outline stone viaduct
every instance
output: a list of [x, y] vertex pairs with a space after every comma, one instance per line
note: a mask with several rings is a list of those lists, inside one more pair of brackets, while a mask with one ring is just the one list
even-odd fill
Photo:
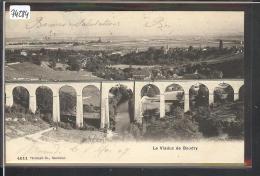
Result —
[[64, 86], [69, 86], [75, 89], [77, 95], [76, 100], [76, 125], [79, 127], [83, 125], [83, 100], [82, 93], [84, 88], [88, 86], [94, 86], [100, 91], [101, 103], [101, 112], [100, 127], [103, 128], [109, 126], [109, 90], [113, 87], [120, 85], [125, 85], [129, 89], [131, 89], [134, 95], [135, 104], [134, 107], [135, 114], [135, 118], [139, 123], [142, 119], [141, 100], [141, 91], [144, 86], [149, 85], [153, 85], [159, 88], [160, 92], [160, 116], [162, 119], [165, 115], [165, 95], [164, 93], [167, 87], [173, 85], [171, 84], [176, 84], [182, 87], [184, 91], [184, 110], [185, 112], [189, 110], [189, 92], [190, 88], [194, 85], [201, 84], [205, 85], [209, 91], [209, 104], [214, 103], [214, 92], [215, 88], [219, 86], [219, 84], [224, 83], [229, 85], [233, 88], [234, 94], [234, 100], [237, 100], [239, 97], [239, 92], [240, 88], [244, 85], [244, 79], [219, 79], [217, 80], [171, 80], [149, 81], [103, 81], [95, 82], [79, 81], [47, 82], [6, 82], [5, 86], [6, 106], [13, 106], [13, 92], [14, 88], [18, 87], [22, 87], [26, 88], [29, 93], [29, 107], [32, 112], [35, 112], [37, 108], [36, 99], [36, 92], [37, 88], [42, 87], [46, 87], [51, 89], [53, 97], [53, 107], [52, 111], [53, 115], [53, 121], [58, 122], [60, 121], [60, 98], [59, 93], [60, 89]]

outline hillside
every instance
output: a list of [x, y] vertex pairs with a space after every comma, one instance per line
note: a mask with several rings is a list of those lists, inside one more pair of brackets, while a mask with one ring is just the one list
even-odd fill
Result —
[[39, 66], [28, 62], [24, 62], [22, 63], [17, 63], [9, 64], [5, 66], [5, 80], [10, 81], [20, 81], [41, 80], [48, 80], [52, 81], [65, 80], [97, 80], [102, 79], [91, 74], [91, 72], [83, 71], [56, 71], [51, 69], [44, 66]]

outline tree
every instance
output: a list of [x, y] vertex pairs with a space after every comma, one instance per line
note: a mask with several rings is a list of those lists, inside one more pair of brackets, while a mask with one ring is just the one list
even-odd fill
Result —
[[52, 94], [51, 90], [50, 90], [47, 88], [41, 88], [36, 91], [36, 96], [40, 98], [35, 99], [37, 100], [37, 105], [41, 113], [51, 113], [52, 111]]
[[79, 71], [81, 67], [79, 60], [75, 58], [71, 58], [69, 59], [67, 64], [69, 65], [69, 70], [74, 71]]
[[223, 41], [221, 39], [219, 42], [219, 50], [222, 50], [223, 48]]
[[46, 55], [46, 49], [45, 48], [41, 48], [40, 51], [40, 52], [42, 55]]
[[193, 50], [193, 46], [189, 46], [188, 51], [191, 52]]
[[60, 106], [61, 112], [65, 112], [73, 110], [75, 106], [76, 99], [75, 95], [67, 92], [61, 91], [60, 94]]
[[49, 62], [51, 68], [55, 68], [56, 66], [56, 58], [54, 57], [52, 57]]
[[30, 108], [29, 107], [29, 92], [23, 87], [17, 87], [13, 90], [13, 94], [14, 104], [17, 104], [26, 109]]
[[32, 63], [37, 65], [41, 65], [41, 61], [40, 58], [36, 57], [34, 58], [32, 58]]
[[208, 93], [209, 95], [208, 89], [204, 86], [200, 85], [200, 88], [199, 88], [197, 96], [195, 98], [195, 102], [196, 102], [195, 106], [197, 107], [202, 106], [208, 106], [208, 95], [209, 97]]
[[128, 101], [128, 105], [129, 109], [128, 110], [131, 123], [134, 119], [134, 115], [133, 94], [131, 90], [132, 89], [127, 89], [127, 87], [123, 85], [119, 85], [116, 87], [112, 87], [109, 92], [113, 95], [113, 96], [109, 98], [109, 112], [110, 124], [110, 128], [113, 130], [115, 130], [115, 117], [117, 113], [117, 107], [121, 104], [127, 101]]

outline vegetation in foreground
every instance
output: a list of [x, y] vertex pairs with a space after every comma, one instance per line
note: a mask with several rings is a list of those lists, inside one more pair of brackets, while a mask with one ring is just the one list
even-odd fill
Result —
[[45, 122], [39, 114], [35, 114], [19, 105], [15, 105], [11, 107], [5, 107], [5, 132], [7, 140], [19, 137], [21, 137], [41, 131], [47, 129], [51, 127], [51, 125]]
[[163, 118], [159, 118], [159, 115], [153, 115], [156, 114], [156, 110], [147, 110], [144, 117], [142, 126], [136, 124], [132, 129], [132, 133], [138, 138], [150, 139], [157, 140], [170, 138], [180, 140], [185, 140], [206, 138], [211, 139], [243, 139], [244, 137], [244, 113], [243, 102], [239, 101], [234, 102], [222, 104], [223, 105], [214, 105], [210, 108], [201, 106], [196, 109], [196, 110], [185, 113], [183, 111], [180, 107], [175, 108], [174, 113], [167, 115]]

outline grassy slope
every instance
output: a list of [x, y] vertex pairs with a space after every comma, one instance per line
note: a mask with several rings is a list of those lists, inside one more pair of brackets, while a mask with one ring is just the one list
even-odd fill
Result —
[[[27, 116], [25, 113], [24, 115], [27, 120], [26, 121], [22, 121], [19, 117], [18, 121], [6, 121], [5, 124], [5, 132], [6, 138], [7, 140], [15, 138], [22, 137], [27, 135], [36, 133], [45, 129], [50, 128], [50, 125], [46, 122], [39, 118], [37, 118], [37, 121], [33, 121], [32, 119], [27, 119], [26, 116]], [[13, 114], [5, 113], [5, 118], [17, 118], [18, 114]]]
[[41, 78], [43, 80], [99, 80], [102, 79], [95, 76], [93, 76], [91, 72], [83, 71], [78, 71], [80, 72], [74, 71], [56, 71], [30, 63], [26, 62], [22, 63], [20, 63], [12, 65], [5, 66], [5, 79], [8, 80], [17, 80], [17, 78], [33, 79], [37, 79]]
[[[13, 139], [17, 138], [36, 133], [42, 131], [51, 127], [52, 126], [48, 123], [44, 121], [39, 117], [37, 115], [29, 114], [22, 114], [17, 112], [15, 113], [5, 113], [5, 118], [9, 118], [13, 119], [17, 118], [17, 121], [6, 121], [5, 124], [5, 135], [7, 140]], [[90, 142], [101, 141], [105, 138], [104, 133], [103, 133], [99, 131], [95, 131], [75, 130], [76, 129], [70, 130], [64, 129], [59, 127], [58, 130], [52, 130], [48, 132], [45, 132], [41, 138], [43, 140], [61, 140], [80, 143], [85, 142]], [[26, 121], [22, 121], [22, 117], [26, 119]]]

